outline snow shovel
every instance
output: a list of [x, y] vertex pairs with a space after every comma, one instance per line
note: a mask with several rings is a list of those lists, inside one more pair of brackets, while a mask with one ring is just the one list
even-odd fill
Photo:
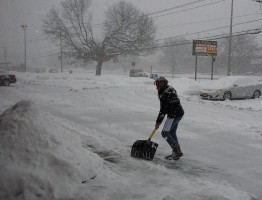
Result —
[[133, 157], [142, 158], [148, 160], [153, 160], [154, 156], [158, 146], [158, 144], [151, 141], [151, 139], [154, 134], [156, 130], [157, 129], [154, 129], [150, 136], [148, 140], [137, 140], [133, 145], [131, 151], [131, 156]]

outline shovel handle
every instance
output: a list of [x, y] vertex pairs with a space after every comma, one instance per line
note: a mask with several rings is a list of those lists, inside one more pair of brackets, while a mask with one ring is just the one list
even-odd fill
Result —
[[150, 141], [157, 129], [154, 129], [150, 136], [148, 140]]

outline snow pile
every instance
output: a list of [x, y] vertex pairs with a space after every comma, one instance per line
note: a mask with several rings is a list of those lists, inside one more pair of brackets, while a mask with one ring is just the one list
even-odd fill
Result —
[[180, 78], [175, 78], [173, 81], [172, 79], [169, 81], [172, 86], [176, 89], [179, 95], [184, 95], [182, 94], [189, 95], [199, 95], [201, 90], [199, 84], [199, 82], [197, 82], [193, 79], [191, 79], [186, 77], [182, 77]]
[[62, 121], [47, 113], [41, 112], [33, 101], [20, 101], [0, 115], [0, 150], [1, 154], [0, 175], [0, 199], [7, 199], [23, 197], [26, 199], [54, 199], [76, 197], [79, 191], [78, 190], [82, 183], [95, 179], [99, 175], [103, 179], [107, 179], [108, 170], [105, 168], [103, 160], [83, 146], [80, 135], [74, 134], [61, 125]]
[[222, 88], [233, 87], [234, 85], [241, 86], [245, 86], [262, 84], [262, 80], [261, 76], [226, 76], [228, 77], [224, 77], [217, 79], [219, 80], [207, 80], [201, 83], [200, 82], [200, 87], [203, 88], [216, 90]]

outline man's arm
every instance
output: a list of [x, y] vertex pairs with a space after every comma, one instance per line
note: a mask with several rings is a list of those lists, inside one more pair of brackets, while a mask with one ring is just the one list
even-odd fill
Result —
[[160, 111], [156, 121], [156, 123], [160, 125], [162, 122], [166, 114], [161, 112], [162, 111]]

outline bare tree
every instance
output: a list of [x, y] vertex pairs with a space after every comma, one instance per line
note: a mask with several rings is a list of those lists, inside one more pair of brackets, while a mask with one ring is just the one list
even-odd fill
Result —
[[193, 63], [192, 52], [192, 46], [191, 41], [190, 41], [185, 38], [181, 37], [182, 38], [173, 39], [169, 39], [165, 41], [166, 46], [168, 47], [164, 47], [161, 51], [161, 55], [159, 57], [159, 61], [164, 64], [170, 67], [170, 71], [172, 71], [174, 67], [177, 71], [179, 66], [181, 71], [186, 71], [190, 70]]
[[[251, 58], [256, 56], [261, 50], [256, 40], [256, 36], [255, 35], [251, 35], [245, 34], [247, 35], [242, 35], [233, 37], [232, 40], [232, 72], [235, 74], [245, 73], [245, 72], [249, 71]], [[218, 43], [218, 58], [220, 61], [219, 65], [222, 66], [226, 66], [226, 62], [228, 58], [228, 40], [226, 37], [225, 39], [221, 39]]]
[[93, 61], [97, 62], [96, 75], [101, 75], [102, 64], [120, 55], [147, 55], [153, 53], [154, 40], [156, 29], [152, 20], [141, 12], [135, 7], [133, 5], [122, 0], [112, 5], [106, 12], [106, 18], [103, 24], [104, 35], [102, 40], [95, 38], [92, 23], [92, 16], [89, 10], [91, 4], [91, 0], [64, 0], [61, 4], [61, 15], [58, 9], [51, 9], [44, 20], [43, 31], [54, 40], [58, 40], [62, 36], [64, 43], [64, 50], [67, 55], [86, 61]]

